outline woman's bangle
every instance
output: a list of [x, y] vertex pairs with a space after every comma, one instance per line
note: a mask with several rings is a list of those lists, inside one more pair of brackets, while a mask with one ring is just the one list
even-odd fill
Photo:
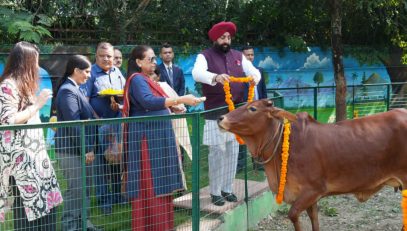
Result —
[[174, 98], [174, 105], [173, 106], [180, 104], [178, 103], [178, 99], [176, 98]]

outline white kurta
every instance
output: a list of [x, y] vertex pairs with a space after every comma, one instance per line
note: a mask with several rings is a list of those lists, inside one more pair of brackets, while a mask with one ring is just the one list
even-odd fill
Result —
[[[220, 145], [235, 139], [235, 135], [227, 132], [220, 131], [218, 127], [217, 122], [213, 120], [206, 120], [204, 130], [203, 145]], [[214, 86], [221, 83], [212, 82], [215, 75], [222, 73], [213, 73], [208, 70], [208, 64], [206, 59], [203, 54], [198, 54], [192, 72], [193, 77], [195, 81], [207, 84]], [[244, 72], [248, 76], [252, 76], [256, 84], [260, 81], [261, 75], [258, 69], [254, 67], [252, 63], [242, 54], [242, 67]]]
[[[239, 147], [234, 135], [232, 133], [220, 131], [216, 120], [206, 120], [204, 125], [203, 144], [209, 146], [208, 162], [209, 166], [209, 179], [210, 193], [215, 196], [220, 196], [222, 191], [228, 193], [233, 192], [233, 182], [235, 177]], [[198, 54], [197, 58], [192, 71], [192, 74], [195, 81], [214, 86], [221, 83], [214, 82], [214, 77], [218, 74], [225, 74], [223, 73], [215, 73], [208, 71], [208, 64], [204, 55]], [[255, 68], [251, 62], [247, 60], [242, 53], [242, 66], [244, 73], [248, 76], [252, 76], [257, 85], [261, 78], [259, 70]]]

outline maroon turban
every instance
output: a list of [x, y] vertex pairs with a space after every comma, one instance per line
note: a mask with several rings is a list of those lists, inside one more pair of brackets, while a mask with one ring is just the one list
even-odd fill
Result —
[[208, 33], [209, 38], [213, 41], [215, 41], [220, 37], [226, 32], [229, 32], [232, 37], [236, 34], [237, 29], [235, 24], [232, 22], [226, 22], [222, 21], [224, 22], [220, 22], [212, 26]]

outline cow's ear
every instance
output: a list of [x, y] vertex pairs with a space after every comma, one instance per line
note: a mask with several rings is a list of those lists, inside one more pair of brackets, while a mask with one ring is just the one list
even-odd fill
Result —
[[285, 118], [291, 122], [293, 122], [297, 120], [297, 118], [295, 114], [289, 112], [279, 108], [274, 108], [274, 109], [269, 111], [269, 115], [270, 119], [272, 117], [276, 118], [280, 120], [283, 120]]

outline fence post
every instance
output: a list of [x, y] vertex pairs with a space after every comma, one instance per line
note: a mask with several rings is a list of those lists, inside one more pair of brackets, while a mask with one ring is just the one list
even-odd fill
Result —
[[355, 114], [355, 85], [352, 85], [352, 119], [354, 118]]
[[81, 141], [81, 147], [82, 167], [82, 213], [81, 217], [82, 221], [82, 230], [86, 230], [87, 226], [87, 207], [86, 188], [86, 161], [85, 136], [85, 123], [82, 123], [81, 126], [81, 131], [80, 135]]
[[317, 110], [318, 112], [317, 107], [317, 99], [318, 93], [317, 95], [318, 86], [313, 88], [314, 92], [314, 118], [315, 120], [319, 119], [317, 117], [318, 115]]
[[387, 85], [387, 104], [386, 108], [388, 112], [390, 108], [390, 99], [391, 95], [390, 92], [391, 88], [390, 90], [391, 83], [390, 83], [388, 84]]
[[192, 157], [193, 155], [192, 162], [192, 231], [199, 231], [200, 227], [200, 203], [199, 194], [200, 186], [199, 182], [200, 176], [200, 139], [201, 141], [200, 132], [200, 113], [194, 113], [192, 119], [192, 141], [191, 139], [192, 145]]

